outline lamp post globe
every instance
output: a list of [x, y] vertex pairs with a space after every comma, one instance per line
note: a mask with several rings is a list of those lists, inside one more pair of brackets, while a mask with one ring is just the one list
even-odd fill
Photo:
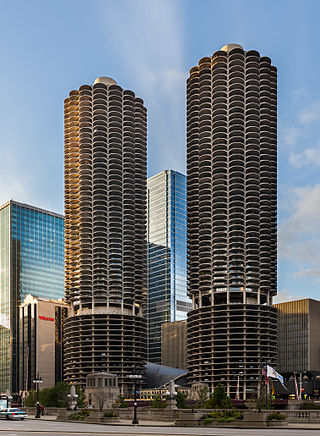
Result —
[[133, 374], [128, 377], [134, 381], [134, 417], [132, 421], [132, 424], [137, 425], [139, 422], [137, 416], [137, 395], [136, 388], [137, 380], [140, 380], [142, 377], [142, 375], [138, 374]]
[[40, 418], [41, 416], [40, 411], [39, 394], [39, 386], [43, 381], [41, 377], [39, 375], [39, 373], [38, 373], [36, 378], [33, 381], [33, 382], [36, 386], [36, 403], [37, 401], [36, 408], [36, 413], [35, 418]]

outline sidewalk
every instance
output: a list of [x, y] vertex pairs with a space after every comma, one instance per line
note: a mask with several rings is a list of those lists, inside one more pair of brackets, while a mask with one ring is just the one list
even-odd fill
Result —
[[[320, 423], [300, 423], [288, 423], [288, 426], [283, 429], [287, 429], [298, 430], [296, 429], [305, 430], [320, 430]], [[174, 422], [152, 421], [139, 420], [139, 426], [154, 427], [174, 427]], [[120, 419], [119, 421], [110, 423], [95, 422], [99, 425], [126, 426], [132, 426], [132, 420]], [[45, 415], [38, 419], [33, 416], [29, 416], [29, 419], [42, 421], [56, 421], [57, 416]], [[95, 423], [83, 421], [76, 421], [76, 423], [89, 424], [93, 424]], [[72, 421], [60, 421], [65, 422], [72, 423]]]
[[320, 430], [320, 423], [288, 423], [288, 427], [286, 427], [284, 428], [291, 429], [297, 429], [312, 430], [316, 430], [314, 429]]
[[[149, 421], [139, 420], [139, 425], [151, 427], [170, 427], [174, 426], [174, 422], [168, 422], [160, 421], [162, 422], [154, 421]], [[101, 423], [103, 422], [96, 422], [95, 424], [104, 425], [111, 425], [128, 426], [132, 426], [132, 420], [120, 419], [118, 420], [120, 421], [107, 423], [107, 422]], [[31, 415], [30, 414], [29, 419], [43, 421], [56, 421], [57, 416], [45, 415], [40, 418], [35, 418], [35, 416]], [[61, 422], [73, 423], [94, 424], [93, 422], [79, 421], [58, 421]]]

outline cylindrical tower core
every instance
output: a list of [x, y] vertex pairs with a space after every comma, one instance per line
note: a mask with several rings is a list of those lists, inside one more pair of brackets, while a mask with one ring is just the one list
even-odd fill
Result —
[[83, 85], [79, 90], [71, 91], [65, 102], [65, 272], [66, 300], [69, 305], [69, 315], [65, 324], [65, 380], [84, 384], [88, 372], [105, 370], [117, 374], [122, 393], [132, 385], [129, 375], [136, 371], [143, 371], [145, 357], [146, 327], [142, 312], [146, 289], [146, 145], [147, 126], [146, 110], [141, 99], [136, 97], [132, 91], [124, 90], [111, 78], [101, 77], [96, 80], [93, 86]]
[[189, 372], [192, 383], [207, 383], [212, 390], [221, 381], [231, 396], [235, 397], [238, 375], [240, 379], [242, 399], [256, 394], [261, 364], [275, 363], [277, 322], [275, 310], [272, 306], [272, 298], [276, 293], [277, 255], [276, 211], [277, 185], [277, 71], [268, 57], [261, 57], [257, 51], [245, 51], [237, 44], [228, 44], [211, 56], [201, 59], [198, 66], [191, 69], [187, 85], [187, 141], [188, 209], [188, 272], [189, 294], [193, 301], [193, 308], [188, 317], [188, 350]]

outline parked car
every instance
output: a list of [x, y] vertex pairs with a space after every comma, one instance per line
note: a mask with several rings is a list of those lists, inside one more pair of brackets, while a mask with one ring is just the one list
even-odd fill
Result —
[[17, 408], [8, 408], [0, 411], [0, 418], [13, 419], [19, 419], [23, 420], [27, 418], [28, 416], [26, 413], [21, 410]]

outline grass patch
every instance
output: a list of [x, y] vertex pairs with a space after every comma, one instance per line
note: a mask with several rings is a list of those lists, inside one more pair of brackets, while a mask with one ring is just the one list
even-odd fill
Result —
[[109, 418], [118, 417], [118, 414], [116, 412], [108, 411], [104, 413], [103, 417], [105, 418]]
[[80, 421], [81, 421], [85, 418], [84, 417], [91, 415], [90, 414], [89, 410], [85, 409], [83, 409], [78, 412], [74, 414], [73, 413], [70, 417], [71, 420]]
[[236, 409], [230, 409], [232, 410], [223, 411], [219, 411], [213, 412], [206, 416], [204, 420], [204, 424], [206, 425], [215, 422], [223, 423], [232, 422], [235, 420], [243, 419], [243, 415]]
[[287, 416], [284, 414], [282, 414], [278, 412], [271, 412], [273, 413], [269, 414], [267, 418], [269, 421], [273, 420], [282, 421], [280, 420], [285, 420]]

